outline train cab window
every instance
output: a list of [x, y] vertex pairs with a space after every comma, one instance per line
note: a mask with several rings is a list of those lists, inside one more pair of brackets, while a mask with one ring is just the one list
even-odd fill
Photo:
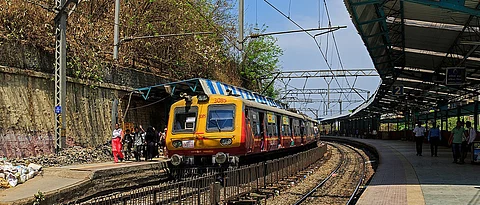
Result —
[[234, 129], [235, 109], [235, 105], [210, 105], [208, 108], [207, 127], [207, 131], [215, 131], [219, 132], [224, 131], [233, 131]]
[[186, 107], [181, 107], [175, 108], [174, 113], [174, 118], [173, 133], [192, 133], [195, 131], [196, 125], [197, 115], [198, 111], [198, 107], [194, 106], [188, 106]]

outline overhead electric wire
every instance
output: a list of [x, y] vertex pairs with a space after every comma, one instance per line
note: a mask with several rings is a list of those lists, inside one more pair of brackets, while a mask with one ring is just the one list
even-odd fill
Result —
[[[343, 62], [342, 62], [338, 47], [335, 36], [335, 34], [336, 33], [332, 32], [332, 36], [334, 43], [335, 47], [339, 62], [341, 69], [344, 70]], [[327, 1], [323, 0], [324, 1], [325, 9], [329, 23], [330, 26], [331, 24], [331, 19], [329, 13], [328, 7], [326, 2]], [[345, 76], [344, 76], [348, 86], [353, 90], [353, 86], [351, 86], [347, 77]]]
[[[267, 0], [264, 0], [264, 3], [265, 2], [274, 9], [290, 21], [295, 25], [302, 30], [308, 35], [313, 38], [317, 45], [322, 55], [322, 56], [326, 62], [327, 65], [331, 73], [334, 75], [334, 74], [331, 67], [328, 63], [328, 59], [326, 57], [324, 53], [321, 49], [318, 42], [314, 36], [308, 32], [300, 25], [276, 7]], [[341, 87], [341, 86], [337, 79], [335, 77], [335, 80], [338, 86]], [[342, 94], [346, 95], [345, 93]]]

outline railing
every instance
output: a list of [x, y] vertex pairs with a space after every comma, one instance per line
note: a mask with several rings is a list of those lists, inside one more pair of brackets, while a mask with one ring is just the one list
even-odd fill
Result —
[[159, 185], [146, 187], [128, 192], [121, 193], [117, 193], [92, 199], [79, 203], [74, 202], [73, 204], [116, 204], [120, 205], [141, 204], [183, 204], [187, 205], [216, 204], [229, 201], [234, 200], [246, 194], [270, 187], [278, 185], [281, 179], [294, 175], [320, 159], [326, 151], [326, 146], [322, 146], [303, 152], [278, 159], [268, 161], [250, 165], [214, 174], [209, 173], [202, 176], [187, 179], [182, 181], [163, 183]]

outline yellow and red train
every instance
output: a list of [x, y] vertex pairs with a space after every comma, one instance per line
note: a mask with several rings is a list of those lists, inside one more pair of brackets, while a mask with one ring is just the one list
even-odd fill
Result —
[[272, 152], [291, 149], [314, 143], [318, 136], [317, 124], [314, 120], [299, 114], [235, 96], [213, 94], [208, 96], [203, 94], [192, 97], [188, 96], [172, 105], [170, 110], [167, 131], [166, 145], [169, 157], [173, 166], [186, 165], [233, 165], [238, 164], [249, 156], [262, 155]]

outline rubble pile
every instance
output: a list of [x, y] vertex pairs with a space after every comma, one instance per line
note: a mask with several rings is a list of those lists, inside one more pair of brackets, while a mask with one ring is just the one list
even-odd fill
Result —
[[28, 166], [20, 165], [16, 165], [15, 167], [12, 163], [6, 162], [4, 161], [0, 166], [0, 187], [3, 188], [8, 188], [17, 186], [17, 184], [21, 184], [28, 180], [33, 178], [42, 171], [42, 166], [32, 163], [28, 164]]
[[112, 160], [111, 146], [107, 145], [102, 145], [94, 148], [85, 148], [78, 146], [67, 148], [61, 151], [57, 154], [53, 154], [42, 156], [37, 156], [20, 159], [12, 159], [0, 158], [0, 189], [5, 188], [13, 187], [26, 181], [41, 173], [42, 167], [55, 167], [79, 164], [84, 164], [104, 162]]

